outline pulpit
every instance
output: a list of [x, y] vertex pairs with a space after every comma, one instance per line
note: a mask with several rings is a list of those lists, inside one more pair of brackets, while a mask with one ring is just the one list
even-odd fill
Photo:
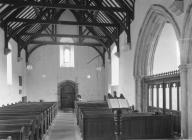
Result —
[[127, 110], [129, 108], [129, 104], [127, 100], [124, 98], [108, 98], [107, 102], [108, 104], [109, 109], [111, 109], [113, 113], [114, 117], [114, 128], [115, 140], [121, 140], [121, 138], [122, 130], [121, 132], [122, 126], [122, 112], [123, 110]]

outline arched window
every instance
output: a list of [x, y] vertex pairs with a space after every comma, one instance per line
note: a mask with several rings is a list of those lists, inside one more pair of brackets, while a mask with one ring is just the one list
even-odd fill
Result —
[[[12, 51], [11, 51], [7, 54], [7, 83], [8, 85], [12, 85]], [[10, 50], [12, 50], [12, 47], [10, 43], [8, 43], [8, 47]]]
[[111, 84], [112, 86], [116, 86], [119, 85], [119, 58], [117, 54], [117, 48], [115, 45], [112, 50], [111, 57], [111, 75], [112, 73], [111, 78]]
[[71, 62], [71, 52], [70, 48], [65, 47], [64, 52], [64, 63], [66, 63], [66, 64]]
[[[74, 67], [74, 46], [72, 45], [60, 45], [60, 67]], [[72, 43], [72, 40], [64, 38], [63, 39], [62, 37], [61, 42], [68, 42]]]

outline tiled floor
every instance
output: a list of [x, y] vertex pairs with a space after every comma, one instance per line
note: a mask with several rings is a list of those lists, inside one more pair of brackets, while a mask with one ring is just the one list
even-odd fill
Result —
[[58, 113], [54, 121], [53, 122], [53, 123], [49, 130], [48, 134], [45, 139], [46, 140], [82, 140], [81, 138], [79, 129], [76, 123], [75, 113], [74, 115], [72, 112], [66, 113], [62, 112], [58, 112]]

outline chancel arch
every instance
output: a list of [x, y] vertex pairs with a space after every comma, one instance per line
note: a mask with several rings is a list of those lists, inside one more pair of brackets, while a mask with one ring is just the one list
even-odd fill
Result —
[[[134, 72], [136, 87], [136, 101], [137, 109], [144, 111], [149, 111], [149, 108], [146, 106], [152, 106], [157, 111], [161, 111], [166, 114], [166, 109], [175, 110], [179, 113], [175, 115], [178, 120], [175, 126], [175, 131], [177, 131], [179, 136], [181, 132], [180, 113], [180, 97], [181, 92], [180, 79], [180, 72], [176, 71], [170, 73], [166, 73], [158, 76], [167, 77], [164, 75], [170, 75], [175, 78], [173, 81], [169, 79], [167, 83], [161, 82], [155, 85], [150, 83], [151, 82], [149, 79], [154, 79], [153, 77], [151, 78], [145, 79], [145, 76], [155, 74], [159, 72], [168, 72], [165, 69], [160, 71], [156, 70], [159, 69], [155, 62], [161, 57], [157, 58], [154, 54], [158, 55], [158, 51], [160, 51], [160, 48], [157, 48], [159, 40], [161, 42], [161, 34], [165, 32], [165, 28], [174, 27], [169, 31], [174, 30], [173, 35], [175, 32], [175, 46], [179, 48], [173, 49], [179, 51], [179, 58], [175, 57], [176, 60], [174, 62], [179, 61], [172, 68], [168, 68], [169, 70], [173, 70], [179, 66], [181, 59], [180, 54], [182, 57], [183, 53], [180, 50], [181, 43], [180, 40], [180, 30], [173, 16], [166, 8], [159, 5], [153, 5], [149, 10], [143, 23], [143, 25], [140, 31], [136, 48], [135, 57], [135, 61]], [[176, 105], [174, 104], [173, 97], [176, 97]], [[173, 96], [173, 95], [175, 91], [176, 95], [177, 96]], [[160, 66], [165, 67], [165, 64]], [[167, 42], [171, 43], [168, 39]], [[158, 94], [154, 94], [155, 91]], [[161, 108], [165, 108], [162, 111]], [[157, 64], [159, 65], [160, 60]], [[146, 83], [147, 80], [148, 86]], [[160, 96], [161, 94], [162, 92], [162, 96]]]
[[141, 81], [144, 76], [152, 74], [154, 57], [155, 52], [157, 45], [158, 40], [165, 23], [171, 23], [175, 31], [178, 41], [180, 37], [180, 31], [178, 26], [175, 20], [171, 14], [165, 7], [158, 5], [153, 5], [149, 10], [146, 15], [142, 28], [140, 29], [140, 33], [138, 37], [135, 54], [134, 63], [134, 74], [136, 85], [136, 105], [138, 110], [146, 110], [144, 103], [145, 98], [143, 97], [145, 93], [142, 93], [142, 86]]

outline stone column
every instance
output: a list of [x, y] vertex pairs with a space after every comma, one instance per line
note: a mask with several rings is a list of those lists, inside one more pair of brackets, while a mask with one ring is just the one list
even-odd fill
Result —
[[[148, 98], [150, 97], [148, 96], [149, 90], [148, 90], [148, 85], [144, 82], [144, 80], [142, 80], [142, 89], [143, 89], [141, 92], [142, 92], [142, 109], [143, 109], [142, 111], [144, 112], [148, 112]], [[142, 78], [143, 79], [143, 78]]]
[[138, 111], [142, 111], [142, 77], [140, 76], [136, 76], [135, 79], [135, 84], [136, 90], [135, 88], [136, 94], [135, 96], [137, 97], [135, 97], [136, 99], [136, 108]]
[[188, 109], [187, 107], [188, 111], [188, 123], [187, 121], [188, 125], [188, 138], [191, 139], [192, 139], [192, 64], [188, 64], [187, 67], [187, 97]]
[[181, 90], [181, 134], [183, 138], [188, 138], [188, 94], [187, 96], [188, 92], [188, 86], [187, 81], [188, 83], [187, 74], [187, 65], [181, 65], [179, 66], [180, 74]]

